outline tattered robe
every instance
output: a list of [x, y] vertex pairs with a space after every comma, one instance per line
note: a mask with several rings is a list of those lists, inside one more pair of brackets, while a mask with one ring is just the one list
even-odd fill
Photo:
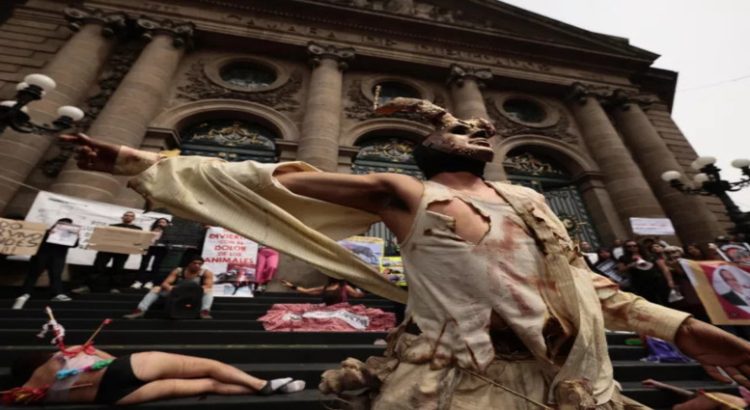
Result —
[[[436, 296], [427, 272], [409, 272], [411, 277], [425, 278], [418, 289], [410, 289], [408, 315], [424, 330], [421, 336], [399, 338], [389, 350], [398, 364], [390, 364], [391, 373], [383, 373], [384, 390], [374, 403], [374, 408], [436, 408], [449, 371], [464, 369], [468, 372], [458, 379], [451, 372], [452, 409], [472, 408], [477, 402], [473, 399], [481, 390], [493, 408], [535, 408], [529, 401], [483, 382], [473, 375], [482, 375], [530, 389], [520, 393], [546, 403], [555, 403], [555, 388], [567, 381], [584, 381], [596, 404], [605, 408], [620, 408], [607, 403], [620, 397], [615, 390], [604, 330], [630, 330], [672, 341], [678, 328], [689, 315], [650, 303], [634, 295], [622, 292], [609, 280], [588, 271], [563, 226], [546, 205], [542, 196], [529, 189], [502, 183], [490, 183], [529, 231], [524, 233], [539, 246], [539, 280], [534, 293], [546, 304], [542, 319], [555, 318], [573, 344], [562, 361], [540, 333], [543, 325], [535, 311], [531, 319], [522, 315], [503, 315], [506, 302], [490, 297], [470, 298], [485, 282], [454, 286], [472, 305], [469, 310], [453, 308], [450, 298]], [[212, 158], [179, 157], [162, 160], [129, 182], [130, 186], [143, 195], [151, 205], [164, 207], [179, 216], [223, 227], [308, 262], [330, 276], [345, 280], [384, 297], [405, 303], [407, 295], [334, 241], [365, 231], [378, 217], [369, 213], [291, 193], [272, 177], [274, 170], [317, 171], [305, 163], [262, 164], [251, 162], [231, 163]], [[534, 360], [513, 362], [496, 360], [489, 334], [489, 313], [499, 312], [508, 326], [517, 332], [533, 323], [534, 330], [518, 333]], [[429, 319], [423, 312], [426, 305], [432, 309]], [[476, 313], [475, 317], [464, 317], [467, 311]]]

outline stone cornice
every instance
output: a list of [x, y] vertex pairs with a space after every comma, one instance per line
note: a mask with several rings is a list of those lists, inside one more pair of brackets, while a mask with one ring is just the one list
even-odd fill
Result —
[[85, 24], [97, 24], [102, 26], [102, 35], [108, 38], [117, 35], [123, 35], [126, 30], [126, 26], [127, 14], [120, 12], [106, 12], [100, 9], [88, 7], [70, 6], [64, 9], [64, 14], [71, 30], [76, 31], [80, 30]]
[[155, 35], [164, 34], [172, 36], [174, 48], [191, 47], [195, 26], [192, 22], [176, 22], [169, 19], [159, 20], [146, 17], [141, 17], [136, 20], [136, 25], [144, 31], [143, 36], [146, 40], [151, 40]]
[[319, 66], [321, 59], [332, 59], [337, 62], [340, 70], [344, 70], [348, 67], [348, 63], [354, 59], [355, 55], [355, 50], [350, 47], [339, 47], [329, 44], [322, 44], [310, 41], [307, 46], [307, 52], [310, 57], [310, 63], [314, 66]]

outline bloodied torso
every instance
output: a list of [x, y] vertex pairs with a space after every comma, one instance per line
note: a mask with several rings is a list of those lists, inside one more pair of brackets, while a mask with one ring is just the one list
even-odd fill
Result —
[[[498, 341], [508, 348], [508, 336], [501, 341], [491, 339], [491, 334], [499, 331], [519, 341], [520, 347], [538, 358], [550, 358], [553, 346], [565, 341], [553, 330], [560, 327], [549, 325], [565, 318], [552, 318], [539, 286], [544, 286], [541, 273], [545, 267], [544, 258], [535, 240], [520, 217], [500, 196], [490, 199], [472, 197], [434, 182], [426, 182], [423, 197], [410, 233], [400, 246], [406, 270], [409, 274], [409, 316], [416, 322], [431, 346], [417, 347], [409, 354], [417, 362], [430, 360], [433, 367], [443, 367], [454, 363], [465, 369], [484, 370], [495, 357]], [[457, 221], [452, 217], [434, 210], [437, 205], [457, 200], [463, 202], [478, 216], [484, 227], [482, 236], [471, 241], [458, 234]]]

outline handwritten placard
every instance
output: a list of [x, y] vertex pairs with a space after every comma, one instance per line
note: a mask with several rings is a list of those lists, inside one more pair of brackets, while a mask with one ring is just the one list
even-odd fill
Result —
[[6, 219], [0, 218], [0, 254], [11, 255], [34, 255], [41, 244], [46, 230], [46, 225], [39, 223]]
[[142, 254], [151, 244], [153, 239], [154, 233], [150, 232], [125, 228], [106, 226], [97, 226], [94, 230], [89, 240], [88, 249], [123, 254]]

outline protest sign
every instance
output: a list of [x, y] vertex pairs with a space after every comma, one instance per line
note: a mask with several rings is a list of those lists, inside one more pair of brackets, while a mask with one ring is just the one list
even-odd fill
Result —
[[742, 266], [750, 268], [750, 246], [746, 243], [728, 243], [730, 244], [725, 244], [717, 248], [718, 253], [724, 260], [732, 262]]
[[384, 253], [384, 239], [377, 237], [353, 236], [337, 242], [350, 251], [367, 264], [371, 266], [379, 272], [381, 269], [382, 260]]
[[123, 254], [142, 254], [152, 244], [154, 233], [148, 231], [144, 231], [118, 227], [106, 226], [97, 226], [94, 230], [89, 240], [87, 247], [94, 250], [108, 252]]
[[392, 256], [388, 257], [382, 257], [382, 269], [381, 273], [385, 274], [390, 282], [395, 284], [401, 287], [406, 287], [407, 283], [403, 265], [402, 257], [398, 256]]
[[[74, 224], [80, 226], [80, 241], [78, 247], [70, 249], [66, 263], [80, 265], [92, 265], [97, 251], [87, 248], [89, 240], [96, 226], [105, 226], [121, 222], [121, 217], [125, 212], [130, 211], [136, 214], [135, 224], [148, 231], [152, 223], [159, 218], [173, 219], [171, 215], [153, 212], [143, 213], [142, 211], [131, 208], [41, 191], [37, 196], [26, 218], [27, 221], [40, 222], [50, 227], [59, 219], [65, 217], [72, 219]], [[137, 269], [140, 263], [141, 255], [132, 255], [127, 261], [125, 268], [130, 269]]]
[[630, 224], [634, 235], [674, 235], [675, 231], [670, 219], [666, 218], [642, 218], [630, 217]]
[[722, 261], [694, 261], [680, 258], [680, 263], [683, 269], [688, 276], [712, 323], [718, 325], [750, 325], [750, 269], [741, 267], [733, 263]]
[[220, 227], [210, 227], [207, 231], [205, 237], [202, 256], [205, 260], [204, 267], [214, 273], [214, 280], [213, 295], [218, 296], [253, 297], [250, 286], [255, 280], [255, 271], [257, 260], [258, 244], [248, 239]]
[[34, 255], [41, 244], [47, 227], [45, 224], [0, 218], [0, 254], [9, 255]]
[[56, 223], [51, 229], [46, 242], [52, 244], [71, 246], [75, 246], [79, 239], [80, 226], [61, 223]]

